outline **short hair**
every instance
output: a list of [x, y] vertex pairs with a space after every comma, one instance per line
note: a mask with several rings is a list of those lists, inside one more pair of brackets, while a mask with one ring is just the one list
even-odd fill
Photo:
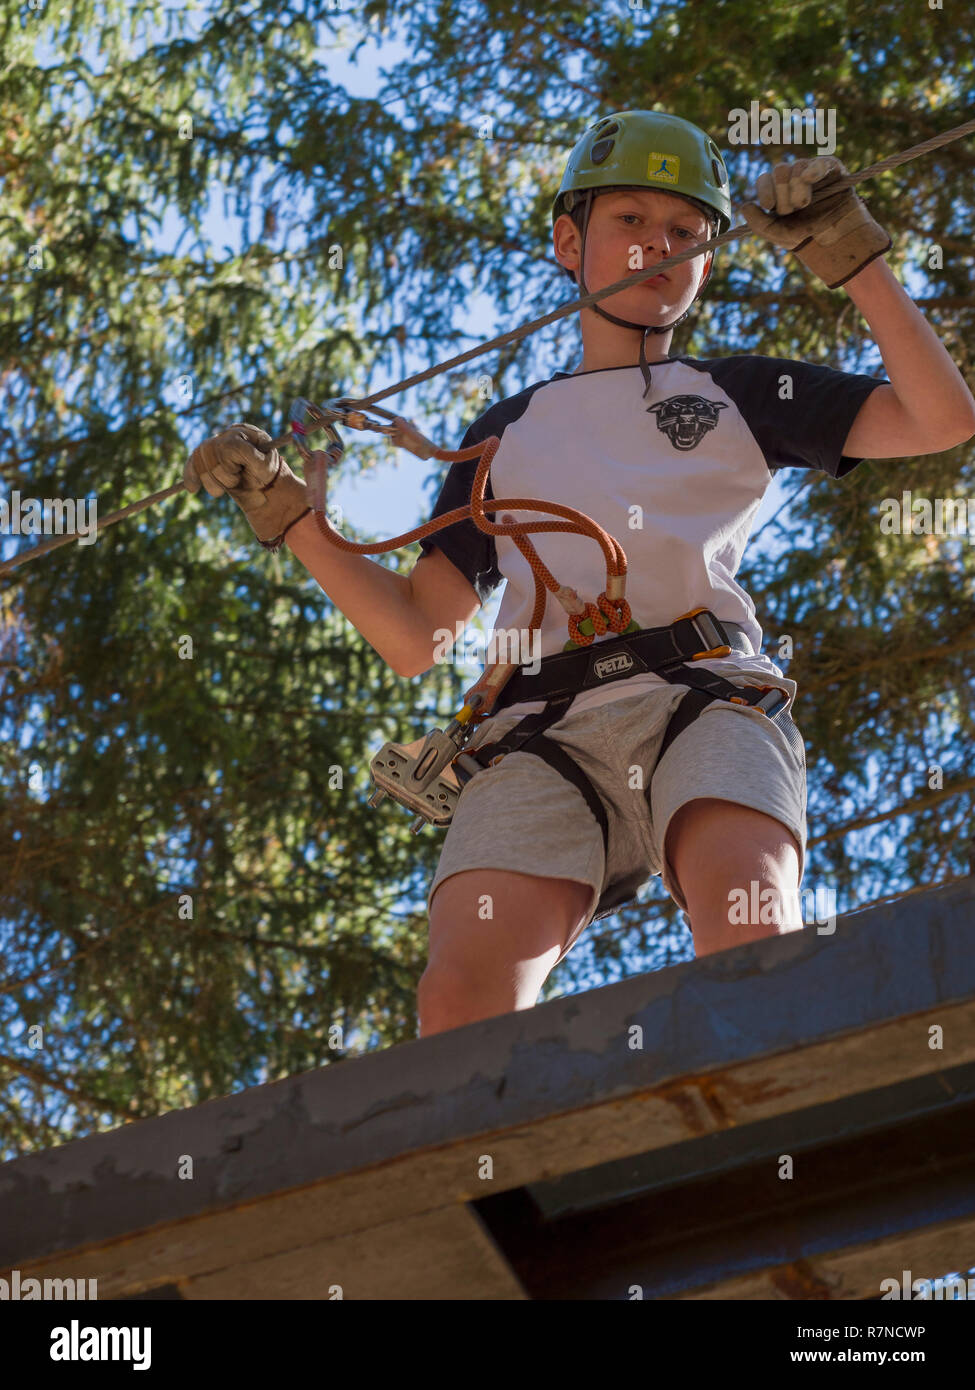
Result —
[[[684, 198], [705, 215], [708, 227], [708, 239], [713, 239], [717, 234], [719, 223], [718, 215], [714, 210], [698, 200], [681, 194], [674, 195]], [[571, 211], [566, 213], [571, 219], [581, 236], [586, 203], [585, 190], [578, 195], [574, 206]], [[620, 185], [594, 189], [593, 204], [599, 196], [617, 192], [630, 191], [636, 185]], [[573, 284], [579, 286], [575, 272], [566, 267], [560, 267]]]

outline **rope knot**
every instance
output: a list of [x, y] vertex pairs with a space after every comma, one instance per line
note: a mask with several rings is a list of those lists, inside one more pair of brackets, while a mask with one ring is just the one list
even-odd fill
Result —
[[[571, 639], [581, 646], [587, 646], [593, 643], [596, 636], [603, 636], [609, 630], [621, 634], [630, 624], [632, 616], [630, 605], [625, 598], [609, 599], [605, 590], [599, 595], [596, 604], [587, 601], [584, 613], [570, 614], [567, 625]], [[581, 631], [581, 624], [588, 620], [592, 628], [591, 634]]]

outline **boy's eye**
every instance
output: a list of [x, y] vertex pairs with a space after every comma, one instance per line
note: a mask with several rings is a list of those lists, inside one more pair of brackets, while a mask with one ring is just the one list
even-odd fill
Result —
[[[693, 231], [685, 227], [679, 226], [674, 229], [684, 234], [685, 238], [696, 240], [700, 239], [701, 234]], [[639, 215], [631, 213], [619, 215], [621, 219], [631, 218], [639, 222], [640, 218]]]

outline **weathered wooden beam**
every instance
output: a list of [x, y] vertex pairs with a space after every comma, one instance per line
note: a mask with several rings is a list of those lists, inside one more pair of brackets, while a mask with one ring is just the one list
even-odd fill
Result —
[[[483, 1257], [487, 1283], [516, 1299], [525, 1293], [476, 1221], [452, 1221], [452, 1213], [476, 1199], [640, 1155], [671, 1149], [674, 1161], [697, 1140], [796, 1115], [975, 1062], [975, 881], [966, 880], [927, 895], [917, 895], [841, 920], [830, 936], [809, 928], [592, 991], [265, 1085], [0, 1165], [0, 1270], [98, 1277], [101, 1298], [173, 1283], [188, 1296], [248, 1297], [264, 1278], [283, 1281], [289, 1260], [320, 1268], [351, 1297], [387, 1297], [366, 1232], [440, 1230], [442, 1249], [419, 1248], [397, 1268], [398, 1297], [431, 1297], [429, 1268], [441, 1259], [475, 1287], [473, 1265]], [[304, 1277], [305, 1296], [322, 1297], [322, 1281]], [[186, 1155], [193, 1159], [192, 1179], [177, 1176]], [[929, 1045], [933, 1028], [944, 1031], [940, 1051]]]
[[845, 1101], [652, 1153], [645, 1164], [619, 1163], [486, 1199], [476, 1205], [531, 1299], [629, 1299], [635, 1287], [645, 1299], [877, 1299], [884, 1279], [901, 1280], [905, 1267], [920, 1279], [975, 1265], [975, 1064], [938, 1072], [937, 1087], [906, 1083], [885, 1089], [882, 1105], [867, 1106], [858, 1116]]

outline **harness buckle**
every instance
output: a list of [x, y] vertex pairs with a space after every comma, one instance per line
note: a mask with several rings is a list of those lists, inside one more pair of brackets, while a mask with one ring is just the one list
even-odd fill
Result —
[[694, 634], [703, 644], [704, 649], [692, 655], [681, 655], [678, 659], [682, 661], [694, 661], [724, 657], [731, 655], [733, 649], [726, 639], [728, 635], [720, 621], [710, 610], [702, 606], [678, 617], [671, 626], [675, 628], [678, 622], [689, 621]]
[[767, 686], [757, 687], [751, 686], [746, 689], [761, 691], [761, 698], [750, 699], [743, 695], [729, 696], [729, 702], [746, 705], [760, 710], [770, 718], [774, 718], [783, 707], [788, 704], [788, 695], [778, 686]]

